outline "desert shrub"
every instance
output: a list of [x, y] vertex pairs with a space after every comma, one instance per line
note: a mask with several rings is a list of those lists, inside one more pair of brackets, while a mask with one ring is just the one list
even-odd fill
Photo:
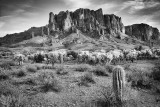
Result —
[[36, 67], [28, 67], [26, 68], [28, 72], [34, 73], [37, 72], [37, 71]]
[[64, 70], [64, 67], [62, 66], [60, 66], [56, 68], [56, 71], [59, 72]]
[[93, 77], [92, 73], [88, 72], [86, 74], [80, 77], [80, 81], [78, 83], [79, 86], [89, 86], [88, 82], [89, 83], [95, 83], [95, 81]]
[[11, 70], [11, 67], [10, 63], [5, 62], [1, 64], [0, 63], [0, 68], [7, 69], [7, 70]]
[[72, 55], [74, 59], [76, 59], [78, 55], [78, 53], [74, 51], [69, 51], [68, 53], [67, 51], [67, 56]]
[[68, 74], [68, 71], [66, 70], [57, 70], [56, 74], [57, 73], [59, 75], [64, 75]]
[[140, 51], [144, 49], [142, 45], [138, 45], [140, 46], [135, 46], [135, 48], [134, 49], [138, 51]]
[[16, 64], [12, 61], [9, 61], [5, 62], [5, 63], [11, 66], [15, 66]]
[[131, 86], [137, 88], [135, 87], [140, 88], [150, 89], [151, 87], [151, 77], [150, 79], [151, 75], [150, 73], [146, 73], [140, 70], [135, 69], [133, 70], [131, 71], [133, 72], [128, 73], [126, 77], [127, 77], [127, 81], [130, 82], [131, 82]]
[[38, 55], [34, 57], [34, 61], [37, 63], [42, 63], [40, 62], [44, 61], [44, 56], [40, 54], [38, 54]]
[[20, 94], [21, 92], [19, 88], [13, 85], [12, 84], [12, 83], [8, 81], [4, 81], [0, 83], [0, 95], [5, 95], [5, 96], [9, 95], [13, 95], [16, 96]]
[[0, 101], [2, 107], [20, 107], [20, 104], [19, 99], [14, 96], [10, 95], [6, 96], [2, 95], [0, 99], [1, 103]]
[[21, 90], [15, 86], [11, 84], [11, 83], [7, 81], [8, 82], [1, 82], [0, 85], [0, 96], [1, 94], [0, 99], [1, 107], [23, 107], [21, 106], [22, 104], [22, 100], [26, 99], [22, 94]]
[[160, 81], [160, 67], [156, 67], [155, 69], [154, 67], [152, 74], [152, 78], [155, 80]]
[[20, 70], [16, 72], [12, 72], [11, 76], [12, 75], [18, 77], [18, 78], [26, 76], [26, 72], [25, 71], [21, 69], [22, 70]]
[[83, 72], [88, 71], [92, 69], [90, 65], [86, 64], [81, 64], [83, 65], [78, 65], [75, 70], [81, 72]]
[[[113, 91], [112, 87], [110, 86], [107, 87], [101, 86], [101, 91], [100, 91], [103, 96], [105, 99], [104, 101], [100, 103], [99, 101], [99, 103], [103, 105], [104, 103], [106, 107], [110, 107], [113, 106], [114, 107], [116, 105], [116, 101], [114, 96], [112, 95]], [[102, 107], [103, 107], [103, 106], [102, 105]]]
[[108, 73], [105, 67], [100, 65], [96, 65], [98, 66], [94, 66], [96, 67], [94, 68], [89, 72], [93, 72], [95, 75], [100, 76], [108, 76]]
[[41, 67], [40, 66], [36, 66], [37, 71], [38, 70], [41, 70]]
[[112, 73], [112, 72], [114, 68], [114, 66], [112, 65], [106, 64], [105, 67], [106, 71], [110, 73]]
[[52, 91], [56, 92], [60, 92], [62, 88], [60, 84], [59, 83], [59, 82], [55, 77], [53, 73], [54, 72], [41, 72], [38, 76], [37, 80], [36, 78], [36, 83], [41, 86], [42, 91], [41, 89], [41, 91], [45, 92]]
[[9, 74], [8, 74], [3, 70], [0, 69], [0, 82], [1, 80], [5, 80], [9, 79]]

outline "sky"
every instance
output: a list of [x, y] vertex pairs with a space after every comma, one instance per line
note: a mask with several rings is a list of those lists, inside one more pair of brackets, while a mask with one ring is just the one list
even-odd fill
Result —
[[49, 12], [52, 12], [56, 14], [60, 12], [60, 11], [64, 11], [68, 10], [70, 11], [74, 11], [79, 8], [86, 8], [96, 10], [100, 8], [102, 8], [103, 12], [103, 14], [114, 14], [120, 17], [122, 17], [122, 22], [123, 22], [125, 26], [138, 23], [145, 23], [158, 28], [160, 31], [160, 0], [0, 0], [0, 37], [2, 37], [8, 34], [16, 33], [21, 32], [28, 29], [32, 27], [39, 27], [48, 24], [49, 16]]

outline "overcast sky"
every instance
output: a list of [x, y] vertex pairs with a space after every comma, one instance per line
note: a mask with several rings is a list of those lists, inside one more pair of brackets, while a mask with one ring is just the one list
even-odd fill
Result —
[[0, 0], [0, 37], [4, 36], [7, 34], [21, 32], [28, 29], [33, 26], [37, 27], [45, 25], [48, 23], [49, 12], [58, 13], [61, 11], [65, 11], [68, 10], [73, 11], [79, 8], [87, 8], [97, 10], [95, 9], [101, 8], [103, 9], [103, 13], [106, 14], [114, 14], [119, 16], [122, 17], [122, 22], [123, 22], [125, 26], [137, 23], [146, 23], [150, 25], [159, 29], [160, 29], [160, 0]]

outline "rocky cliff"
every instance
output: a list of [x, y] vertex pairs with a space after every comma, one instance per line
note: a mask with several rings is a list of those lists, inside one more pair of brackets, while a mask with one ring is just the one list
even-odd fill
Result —
[[125, 33], [130, 36], [133, 37], [134, 37], [143, 41], [154, 40], [158, 40], [160, 36], [159, 30], [158, 29], [143, 23], [139, 24], [135, 24], [130, 26], [126, 26], [125, 29]]
[[121, 32], [125, 33], [124, 32], [125, 29], [123, 24], [121, 18], [117, 16], [112, 14], [110, 15], [106, 14], [104, 15], [102, 10], [101, 8], [95, 11], [93, 10], [88, 9], [84, 9], [80, 8], [73, 12], [66, 11], [66, 12], [63, 11], [58, 14], [55, 14], [54, 16], [53, 12], [50, 12], [49, 17], [49, 26], [50, 32], [56, 31], [73, 32], [77, 29], [81, 30], [84, 33], [89, 33], [98, 36], [99, 38], [101, 34], [102, 35], [109, 34], [113, 36], [116, 36]]

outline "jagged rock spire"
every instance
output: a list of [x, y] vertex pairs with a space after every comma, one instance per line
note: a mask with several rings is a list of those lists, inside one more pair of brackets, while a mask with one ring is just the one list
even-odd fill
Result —
[[69, 31], [72, 26], [72, 20], [70, 14], [70, 12], [69, 11], [65, 12], [67, 13], [67, 16], [64, 22], [64, 29], [65, 31]]
[[55, 31], [56, 29], [56, 24], [55, 26], [56, 22], [55, 20], [55, 16], [52, 11], [51, 13], [50, 11], [49, 16], [49, 27], [50, 31]]

